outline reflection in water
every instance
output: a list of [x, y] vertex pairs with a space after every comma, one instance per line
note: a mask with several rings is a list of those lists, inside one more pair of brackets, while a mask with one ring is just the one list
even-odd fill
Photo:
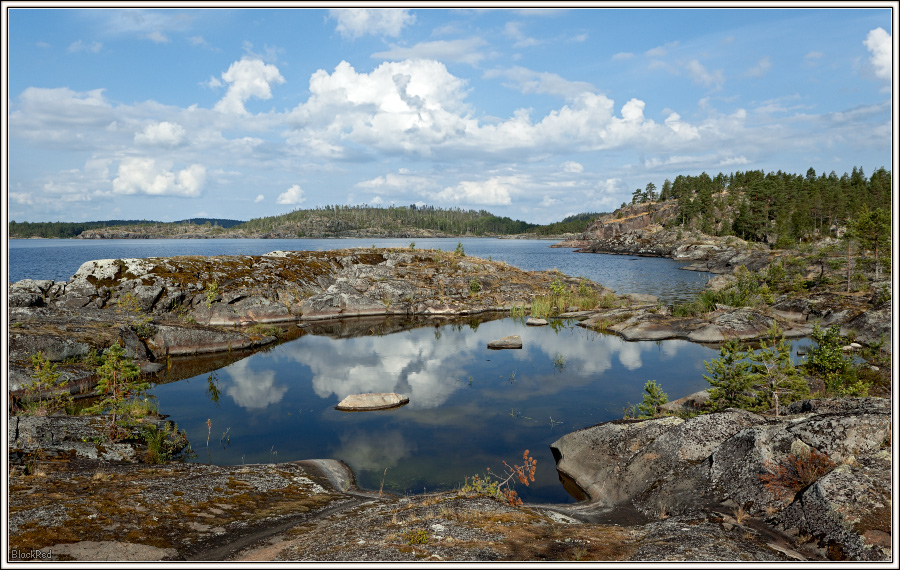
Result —
[[339, 438], [340, 446], [334, 450], [333, 455], [341, 458], [357, 473], [363, 471], [375, 471], [389, 467], [394, 467], [401, 461], [410, 457], [417, 447], [415, 443], [410, 441], [400, 430], [369, 432], [353, 429], [341, 434]]
[[224, 369], [226, 373], [231, 379], [232, 383], [225, 388], [226, 394], [230, 396], [236, 404], [249, 410], [258, 410], [281, 401], [289, 387], [276, 383], [276, 370], [250, 370], [250, 364], [252, 357], [238, 362]]
[[[458, 487], [469, 476], [503, 468], [503, 461], [515, 462], [527, 448], [539, 462], [534, 484], [517, 489], [525, 502], [573, 502], [559, 482], [549, 445], [564, 434], [605, 421], [622, 418], [624, 409], [642, 400], [645, 382], [655, 379], [672, 400], [707, 387], [703, 362], [719, 356], [714, 348], [685, 341], [634, 342], [584, 329], [571, 320], [558, 327], [529, 327], [519, 320], [504, 317], [472, 327], [447, 324], [404, 330], [393, 334], [340, 338], [308, 334], [223, 368], [221, 392], [229, 396], [213, 404], [208, 395], [208, 377], [154, 387], [161, 409], [186, 430], [191, 441], [204, 442], [208, 435], [207, 419], [211, 418], [215, 434], [228, 430], [230, 445], [213, 451], [211, 460], [222, 465], [273, 461], [270, 450], [277, 450], [277, 461], [332, 457], [347, 462], [354, 470], [360, 487], [378, 490], [384, 477], [384, 490], [400, 494]], [[390, 411], [347, 414], [333, 409], [346, 395], [368, 392], [398, 392], [410, 397], [409, 405]], [[514, 334], [522, 335], [522, 350], [495, 351], [487, 349], [488, 341]]]

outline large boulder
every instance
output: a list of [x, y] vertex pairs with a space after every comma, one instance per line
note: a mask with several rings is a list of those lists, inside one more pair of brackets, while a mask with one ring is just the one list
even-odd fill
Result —
[[640, 421], [618, 420], [564, 435], [551, 446], [561, 476], [574, 482], [599, 512], [613, 508], [634, 509], [649, 516], [697, 512], [710, 505], [732, 505], [764, 517], [782, 530], [814, 536], [831, 557], [861, 560], [888, 560], [891, 466], [888, 453], [891, 437], [891, 403], [878, 397], [835, 400], [806, 400], [786, 406], [782, 417], [769, 417], [733, 409], [683, 420], [674, 416]]
[[158, 359], [166, 355], [196, 354], [229, 351], [265, 345], [275, 341], [276, 337], [266, 336], [260, 339], [254, 339], [239, 331], [231, 331], [212, 328], [190, 327], [183, 327], [171, 325], [157, 325], [155, 334], [147, 340], [147, 345]]

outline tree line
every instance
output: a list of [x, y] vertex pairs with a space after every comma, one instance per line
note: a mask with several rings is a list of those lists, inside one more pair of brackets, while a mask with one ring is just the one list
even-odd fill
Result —
[[496, 215], [482, 209], [442, 208], [418, 205], [381, 207], [365, 205], [331, 205], [309, 209], [299, 209], [283, 215], [253, 219], [235, 228], [252, 232], [271, 232], [288, 228], [293, 229], [298, 237], [326, 234], [335, 236], [347, 231], [375, 228], [387, 231], [401, 231], [409, 229], [429, 230], [450, 235], [511, 235], [527, 233], [546, 235], [583, 232], [601, 213], [586, 213], [570, 216], [559, 222], [547, 225], [535, 224]]
[[766, 173], [762, 170], [718, 174], [713, 177], [704, 172], [697, 176], [678, 175], [673, 181], [666, 179], [658, 193], [655, 184], [649, 182], [644, 189], [636, 189], [632, 195], [632, 203], [678, 200], [678, 216], [670, 220], [669, 225], [687, 227], [711, 235], [734, 235], [748, 241], [763, 242], [781, 248], [824, 237], [835, 237], [856, 220], [877, 211], [886, 212], [889, 219], [891, 204], [891, 173], [882, 167], [866, 177], [862, 168], [853, 167], [852, 172], [838, 176], [834, 171], [818, 174], [810, 167], [804, 176], [780, 171]]
[[193, 218], [174, 222], [165, 222], [142, 220], [120, 220], [77, 222], [22, 222], [10, 221], [8, 225], [9, 237], [14, 239], [19, 238], [74, 238], [87, 230], [96, 230], [114, 227], [126, 228], [139, 228], [145, 230], [152, 230], [170, 227], [177, 227], [189, 224], [200, 226], [218, 227], [227, 229], [245, 223], [239, 220], [208, 218]]

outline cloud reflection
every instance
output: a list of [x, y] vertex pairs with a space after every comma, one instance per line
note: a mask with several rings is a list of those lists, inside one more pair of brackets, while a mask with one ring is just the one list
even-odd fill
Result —
[[230, 377], [231, 383], [225, 387], [225, 393], [232, 398], [237, 405], [250, 410], [260, 410], [280, 401], [287, 391], [288, 387], [276, 383], [275, 370], [251, 370], [249, 365], [251, 359], [245, 359], [232, 364], [223, 370]]
[[400, 431], [381, 431], [377, 433], [356, 430], [347, 432], [340, 436], [340, 447], [334, 451], [334, 457], [338, 457], [348, 464], [356, 472], [363, 470], [379, 470], [389, 467], [395, 467], [401, 460], [411, 457], [417, 449], [416, 444], [407, 440]]

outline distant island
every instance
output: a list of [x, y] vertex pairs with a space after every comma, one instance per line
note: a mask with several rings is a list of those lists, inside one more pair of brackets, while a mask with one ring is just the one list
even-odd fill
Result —
[[282, 215], [253, 219], [249, 221], [209, 218], [194, 218], [173, 222], [138, 220], [123, 220], [80, 222], [8, 222], [9, 237], [13, 239], [48, 238], [100, 239], [221, 238], [309, 238], [370, 237], [374, 238], [413, 237], [504, 236], [530, 234], [536, 237], [553, 237], [582, 233], [596, 219], [605, 213], [582, 213], [567, 217], [559, 222], [543, 225], [497, 216], [485, 210], [446, 209], [418, 205], [385, 207], [336, 205], [309, 209], [301, 209]]

